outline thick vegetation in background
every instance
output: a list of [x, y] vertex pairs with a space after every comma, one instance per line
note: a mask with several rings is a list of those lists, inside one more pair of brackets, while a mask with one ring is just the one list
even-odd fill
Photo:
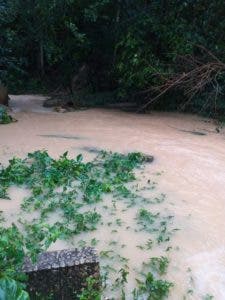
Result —
[[200, 112], [210, 112], [214, 115], [223, 114], [225, 106], [224, 96], [225, 44], [225, 21], [224, 17], [225, 9], [223, 1], [195, 0], [182, 1], [178, 0], [76, 0], [1, 0], [0, 7], [0, 77], [13, 92], [22, 89], [34, 89], [44, 83], [71, 88], [71, 80], [82, 66], [86, 65], [88, 69], [88, 93], [113, 92], [117, 100], [121, 99], [138, 100], [140, 106], [149, 103], [163, 109], [176, 109], [183, 108]]

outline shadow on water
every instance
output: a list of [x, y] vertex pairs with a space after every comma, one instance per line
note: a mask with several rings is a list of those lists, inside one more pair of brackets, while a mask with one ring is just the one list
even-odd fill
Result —
[[168, 126], [181, 132], [183, 132], [188, 133], [199, 136], [203, 136], [208, 135], [204, 132], [195, 130], [190, 130], [180, 129], [176, 127], [170, 126]]
[[49, 134], [45, 135], [37, 135], [41, 137], [52, 138], [56, 138], [67, 139], [71, 139], [78, 140], [85, 139], [84, 137], [74, 136], [67, 135], [53, 134]]
[[203, 136], [208, 135], [206, 133], [198, 131], [194, 131], [184, 130], [179, 129], [179, 131], [188, 133], [199, 136]]
[[98, 153], [102, 152], [102, 149], [100, 149], [96, 147], [95, 147], [83, 146], [85, 147], [80, 147], [79, 150], [81, 150], [91, 153], [100, 154]]

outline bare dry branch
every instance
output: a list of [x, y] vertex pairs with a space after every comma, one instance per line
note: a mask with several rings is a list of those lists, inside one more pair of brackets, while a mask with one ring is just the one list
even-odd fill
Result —
[[225, 64], [221, 61], [212, 53], [203, 46], [198, 45], [199, 48], [205, 52], [208, 56], [208, 60], [206, 63], [197, 57], [191, 56], [192, 55], [180, 56], [179, 58], [182, 62], [183, 72], [175, 74], [170, 74], [164, 82], [164, 83], [158, 86], [154, 86], [147, 89], [140, 93], [143, 94], [158, 93], [139, 109], [138, 112], [140, 112], [146, 108], [157, 100], [166, 93], [171, 90], [176, 89], [182, 90], [184, 94], [187, 98], [187, 101], [182, 105], [183, 109], [197, 94], [204, 92], [204, 90], [210, 86], [213, 92], [215, 104], [215, 111], [216, 109], [216, 100], [219, 94], [219, 90], [218, 77], [223, 73], [225, 73]]

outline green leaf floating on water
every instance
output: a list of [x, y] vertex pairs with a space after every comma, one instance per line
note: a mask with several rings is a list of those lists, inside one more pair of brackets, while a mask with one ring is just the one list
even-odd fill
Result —
[[[68, 240], [76, 235], [97, 230], [102, 223], [102, 217], [98, 210], [97, 204], [104, 205], [103, 199], [106, 194], [111, 194], [112, 199], [108, 206], [112, 205], [110, 217], [115, 215], [115, 219], [110, 220], [107, 224], [112, 227], [112, 233], [116, 235], [120, 229], [125, 226], [124, 220], [116, 216], [117, 202], [121, 201], [129, 207], [137, 206], [136, 220], [139, 231], [145, 231], [156, 236], [155, 240], [160, 243], [168, 240], [171, 234], [168, 226], [172, 216], [163, 216], [158, 212], [154, 213], [144, 208], [140, 208], [142, 198], [127, 184], [135, 180], [135, 170], [146, 162], [145, 156], [140, 153], [123, 154], [108, 152], [100, 152], [92, 162], [84, 162], [81, 154], [73, 159], [68, 158], [66, 151], [58, 160], [50, 157], [47, 151], [35, 151], [23, 159], [19, 158], [14, 158], [9, 161], [9, 165], [0, 169], [0, 195], [7, 197], [8, 187], [13, 186], [22, 186], [31, 192], [29, 197], [25, 198], [21, 206], [21, 210], [27, 213], [34, 211], [39, 213], [39, 217], [30, 221], [22, 218], [18, 220], [19, 224], [23, 229], [23, 233], [19, 232], [18, 228], [14, 225], [8, 228], [0, 227], [0, 259], [2, 254], [2, 260], [0, 260], [0, 276], [1, 280], [0, 293], [0, 300], [29, 299], [27, 293], [23, 291], [18, 274], [18, 270], [22, 264], [25, 253], [35, 260], [38, 254], [46, 249], [58, 239]], [[173, 284], [153, 277], [152, 273], [147, 273], [143, 281], [138, 281], [138, 286], [133, 295], [148, 295], [149, 300], [159, 300], [168, 295]], [[127, 281], [128, 272], [126, 266], [130, 260], [111, 249], [100, 251], [100, 257], [110, 265], [110, 261], [116, 260], [120, 265], [120, 278], [111, 286], [121, 289], [122, 300], [125, 296], [124, 286]], [[169, 262], [162, 257], [151, 259], [149, 267], [161, 275], [165, 273]], [[88, 289], [83, 291], [80, 299], [90, 299], [85, 297], [90, 294], [92, 298], [100, 296], [100, 291], [91, 289], [96, 285], [90, 281]], [[49, 223], [52, 213], [57, 213], [61, 216], [55, 222]], [[153, 242], [149, 238], [144, 245], [147, 250], [151, 249]], [[95, 237], [91, 242], [92, 246], [97, 245], [98, 241]], [[115, 241], [109, 246], [116, 246]], [[8, 264], [4, 264], [5, 256]]]

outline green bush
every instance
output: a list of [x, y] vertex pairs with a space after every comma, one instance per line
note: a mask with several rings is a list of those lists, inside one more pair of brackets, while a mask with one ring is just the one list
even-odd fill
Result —
[[0, 105], [0, 124], [7, 124], [12, 122], [13, 121], [11, 116], [9, 115], [8, 114], [6, 108]]
[[[94, 93], [117, 91], [117, 100], [132, 99], [141, 103], [148, 101], [144, 96], [132, 97], [137, 93], [146, 89], [161, 85], [168, 76], [178, 71], [185, 72], [184, 66], [178, 62], [180, 56], [191, 55], [203, 59], [205, 55], [199, 51], [198, 45], [204, 46], [223, 61], [225, 61], [225, 43], [222, 37], [225, 30], [224, 7], [223, 1], [197, 0], [182, 1], [176, 0], [165, 1], [123, 0], [118, 1], [106, 0], [72, 0], [68, 1], [52, 0], [48, 1], [40, 0], [31, 1], [13, 0], [2, 0], [0, 6], [0, 79], [14, 91], [33, 89], [37, 90], [39, 85], [70, 87], [72, 79], [82, 65], [86, 64], [89, 68], [89, 82], [90, 90]], [[217, 108], [214, 112], [215, 101], [210, 98], [212, 93], [212, 87], [207, 86], [200, 95], [196, 96], [187, 108], [192, 111], [207, 111], [220, 114], [224, 114], [224, 76], [218, 76], [219, 88], [217, 92]], [[176, 91], [157, 103], [156, 108], [165, 109], [179, 109], [185, 96], [181, 93]], [[93, 101], [91, 96], [88, 101]]]

